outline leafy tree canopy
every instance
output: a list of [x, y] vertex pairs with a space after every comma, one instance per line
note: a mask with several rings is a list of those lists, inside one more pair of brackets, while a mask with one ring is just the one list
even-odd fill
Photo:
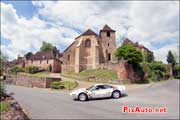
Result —
[[172, 64], [173, 67], [176, 63], [174, 56], [171, 51], [168, 51], [167, 60], [167, 62]]
[[40, 51], [52, 51], [53, 49], [53, 45], [51, 43], [43, 42], [41, 48], [40, 46]]
[[57, 53], [58, 53], [58, 52], [57, 48], [50, 43], [48, 43], [44, 41], [42, 44], [41, 48], [40, 46], [40, 51], [53, 51], [54, 55]]
[[142, 53], [133, 46], [131, 45], [123, 45], [117, 49], [115, 53], [115, 55], [118, 60], [122, 58], [120, 57], [124, 57], [125, 60], [129, 63], [135, 64], [133, 63], [139, 63], [143, 61], [143, 58]]
[[32, 52], [29, 52], [24, 55], [27, 59], [32, 55]]

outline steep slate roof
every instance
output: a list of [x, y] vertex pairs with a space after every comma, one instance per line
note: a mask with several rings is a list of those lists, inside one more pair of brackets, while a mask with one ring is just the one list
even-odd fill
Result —
[[31, 56], [30, 56], [29, 60], [37, 60], [50, 59], [54, 59], [55, 57], [52, 51], [48, 51], [44, 52], [38, 52]]
[[89, 29], [83, 33], [79, 36], [74, 39], [81, 37], [82, 36], [90, 35], [94, 35], [97, 36], [97, 34], [93, 31], [90, 29]]
[[103, 29], [100, 30], [100, 32], [104, 32], [109, 31], [110, 32], [114, 32], [116, 31], [111, 28], [106, 24], [105, 24], [103, 28]]

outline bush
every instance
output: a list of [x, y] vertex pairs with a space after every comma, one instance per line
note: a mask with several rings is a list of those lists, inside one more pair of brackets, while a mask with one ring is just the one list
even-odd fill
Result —
[[64, 89], [64, 87], [61, 83], [60, 81], [55, 81], [51, 83], [51, 88], [54, 89]]
[[151, 62], [153, 63], [149, 64], [150, 69], [149, 74], [150, 79], [153, 81], [160, 81], [161, 79], [165, 79], [168, 74], [167, 75], [167, 70], [166, 65], [161, 62]]
[[161, 63], [163, 62], [154, 62], [150, 63], [145, 62], [141, 63], [141, 65], [142, 69], [145, 74], [144, 73], [144, 78], [143, 80], [147, 82], [154, 81], [159, 81], [163, 79], [168, 79], [169, 77], [169, 75], [167, 71], [167, 67], [166, 64]]
[[1, 83], [0, 81], [0, 95], [1, 97], [4, 96], [5, 92], [5, 86], [2, 81]]
[[21, 68], [17, 66], [13, 66], [10, 70], [11, 73], [16, 74], [19, 72], [23, 72], [24, 70]]
[[51, 88], [54, 89], [64, 89], [64, 88], [69, 90], [73, 89], [78, 86], [78, 83], [77, 82], [63, 81], [55, 81], [51, 83]]
[[180, 79], [180, 64], [176, 64], [173, 68], [173, 72], [174, 76], [176, 79]]
[[39, 72], [39, 67], [35, 66], [28, 66], [26, 67], [25, 68], [25, 72], [28, 73], [34, 74], [35, 73]]
[[65, 81], [61, 82], [64, 87], [69, 90], [73, 89], [78, 86], [78, 83], [76, 82]]

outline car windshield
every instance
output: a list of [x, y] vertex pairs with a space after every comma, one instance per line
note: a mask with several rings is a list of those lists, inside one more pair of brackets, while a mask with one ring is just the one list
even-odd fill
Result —
[[91, 90], [94, 86], [95, 85], [91, 86], [85, 90]]

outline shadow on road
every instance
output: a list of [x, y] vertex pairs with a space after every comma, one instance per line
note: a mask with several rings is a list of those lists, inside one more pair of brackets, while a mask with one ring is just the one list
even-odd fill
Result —
[[[105, 100], [109, 100], [114, 98], [108, 97], [109, 98], [105, 97], [107, 98], [95, 98], [87, 100], [86, 102], [94, 101]], [[123, 93], [119, 99], [123, 98], [129, 95], [126, 95], [128, 94]], [[75, 101], [79, 101], [80, 100], [75, 100]], [[81, 102], [82, 101], [80, 101], [80, 102]]]

